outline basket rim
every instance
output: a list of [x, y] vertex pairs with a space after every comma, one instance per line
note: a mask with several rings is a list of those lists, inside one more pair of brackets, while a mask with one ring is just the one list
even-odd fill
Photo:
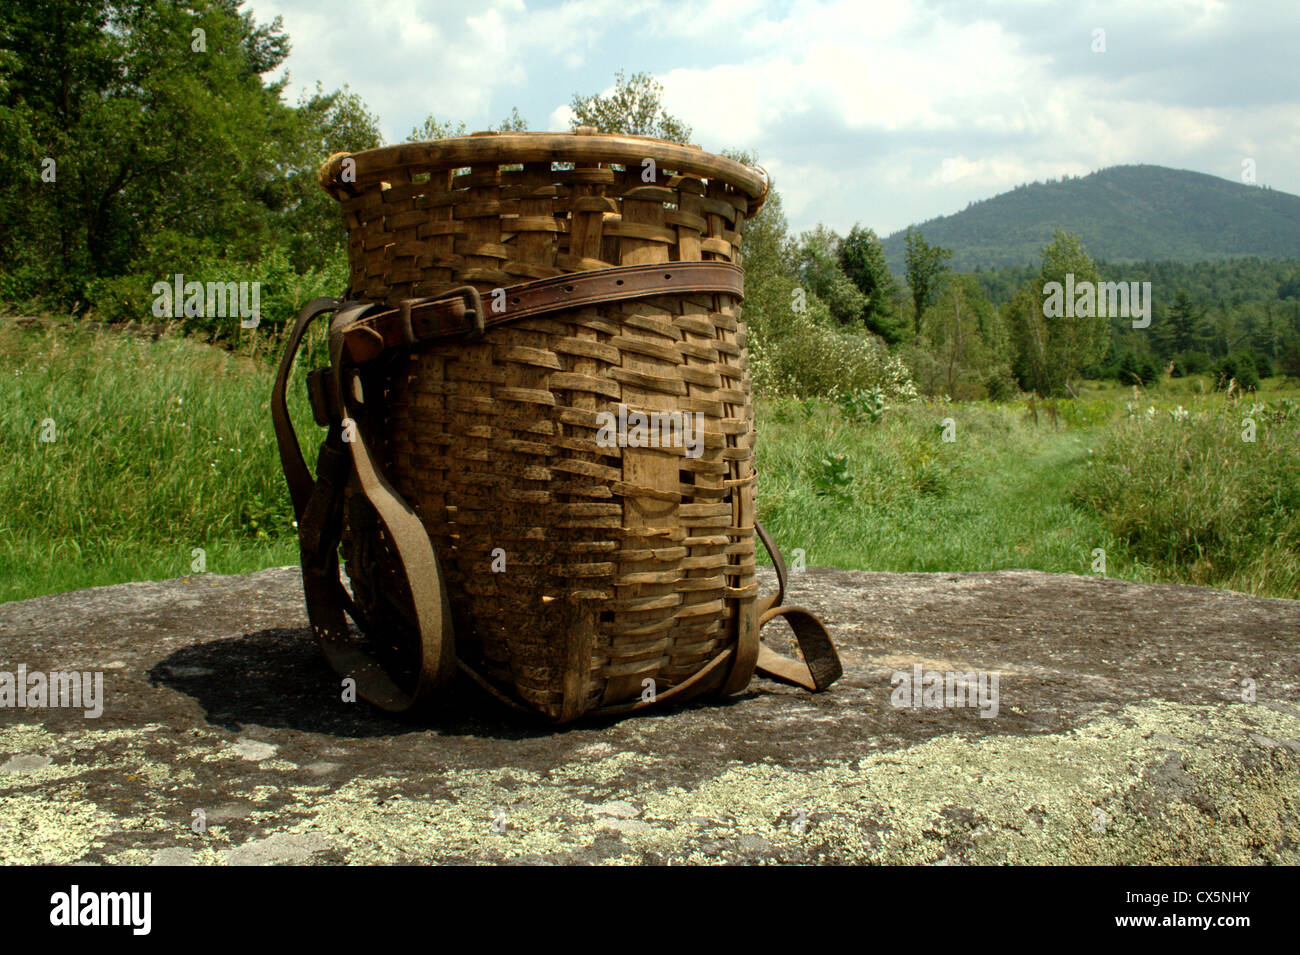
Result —
[[[750, 215], [755, 213], [767, 197], [769, 182], [766, 171], [695, 147], [650, 137], [584, 132], [563, 133], [541, 132], [501, 133], [477, 133], [467, 136], [392, 145], [356, 152], [342, 152], [331, 155], [319, 169], [319, 184], [337, 200], [351, 198], [409, 166], [455, 168], [477, 164], [504, 163], [561, 162], [639, 164], [646, 158], [654, 159], [656, 164], [677, 172], [724, 181], [750, 198]], [[355, 181], [344, 182], [341, 177], [343, 160], [354, 159]]]

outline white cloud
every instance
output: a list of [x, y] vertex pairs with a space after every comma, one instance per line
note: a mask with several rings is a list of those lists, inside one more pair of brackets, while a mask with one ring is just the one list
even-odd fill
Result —
[[548, 129], [555, 130], [559, 130], [568, 129], [574, 114], [572, 109], [567, 103], [556, 108], [550, 115], [548, 119]]
[[[667, 106], [693, 126], [696, 140], [707, 146], [760, 144], [782, 190], [792, 225], [810, 225], [809, 216], [822, 217], [842, 232], [860, 217], [892, 230], [1032, 179], [1083, 174], [1110, 164], [1146, 162], [1192, 165], [1227, 137], [1233, 124], [1258, 131], [1296, 129], [1300, 111], [1294, 104], [1271, 110], [1197, 107], [1132, 97], [1128, 73], [1098, 59], [1096, 70], [1066, 72], [1031, 37], [985, 19], [951, 23], [916, 3], [894, 2], [879, 7], [845, 0], [804, 0], [785, 17], [752, 26], [749, 57], [711, 67], [674, 69], [663, 74]], [[1188, 29], [1199, 32], [1219, 24], [1221, 4], [1196, 4]], [[818, 162], [819, 146], [787, 135], [794, 126], [812, 140], [821, 132], [845, 146]], [[867, 134], [867, 142], [887, 144], [888, 161], [852, 151], [854, 134]], [[873, 172], [904, 191], [862, 188]], [[849, 197], [874, 194], [885, 201], [879, 211]], [[1087, 50], [1091, 32], [1078, 29], [1078, 47]], [[1111, 34], [1132, 40], [1112, 16]], [[910, 205], [911, 213], [889, 214], [888, 205], [903, 213], [899, 198]], [[857, 165], [852, 176], [842, 174], [845, 160]], [[811, 129], [797, 122], [801, 115], [818, 125]], [[1257, 137], [1238, 137], [1244, 148]]]
[[611, 26], [651, 14], [655, 6], [652, 0], [587, 0], [531, 11], [522, 0], [465, 0], [413, 3], [408, 0], [368, 0], [360, 8], [354, 0], [254, 0], [259, 21], [282, 15], [294, 49], [287, 65], [293, 81], [288, 91], [291, 100], [319, 80], [329, 89], [348, 83], [380, 117], [387, 140], [399, 141], [431, 111], [440, 119], [464, 120], [471, 126], [502, 118], [488, 114], [495, 90], [540, 76], [544, 81], [553, 62], [581, 63]]
[[[664, 86], [665, 107], [694, 127], [693, 140], [707, 149], [756, 148], [781, 190], [792, 226], [801, 230], [820, 220], [843, 232], [858, 220], [886, 232], [1037, 178], [1076, 175], [1117, 163], [1154, 162], [1236, 177], [1241, 156], [1256, 157], [1262, 183], [1300, 191], [1300, 111], [1293, 92], [1255, 95], [1278, 80], [1279, 55], [1300, 52], [1272, 11], [1185, 0], [1059, 8], [1018, 0], [987, 8], [898, 0], [796, 0], [781, 7], [758, 0], [572, 0], [543, 8], [518, 0], [463, 0], [433, 3], [375, 0], [360, 14], [352, 1], [254, 0], [259, 19], [281, 10], [295, 49], [289, 64], [296, 83], [350, 84], [384, 120], [388, 138], [400, 138], [428, 112], [476, 127], [501, 117], [488, 115], [506, 91], [526, 85], [549, 97], [548, 128], [568, 127], [573, 70], [597, 62], [653, 72]], [[1091, 30], [1099, 24], [1107, 29], [1107, 53], [1091, 54]], [[1222, 74], [1205, 75], [1211, 56]]]

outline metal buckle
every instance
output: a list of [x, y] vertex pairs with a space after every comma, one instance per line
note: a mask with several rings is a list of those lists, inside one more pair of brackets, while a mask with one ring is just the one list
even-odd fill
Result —
[[414, 307], [442, 302], [452, 298], [460, 298], [464, 304], [464, 313], [463, 318], [468, 319], [472, 326], [467, 333], [472, 337], [481, 336], [485, 331], [485, 315], [480, 294], [473, 286], [461, 286], [435, 296], [420, 297], [402, 300], [399, 306], [399, 310], [397, 330], [401, 338], [400, 344], [407, 345], [415, 344], [423, 339], [415, 334], [411, 313]]
[[464, 300], [466, 309], [465, 316], [471, 322], [473, 327], [469, 332], [470, 337], [478, 337], [483, 335], [485, 331], [485, 315], [480, 294], [477, 289], [471, 286], [463, 286], [452, 290], [447, 295], [458, 295]]

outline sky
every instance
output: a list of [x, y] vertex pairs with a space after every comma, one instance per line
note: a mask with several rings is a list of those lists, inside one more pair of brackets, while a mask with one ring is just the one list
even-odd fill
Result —
[[348, 84], [379, 118], [386, 142], [403, 142], [428, 114], [478, 130], [500, 122], [516, 106], [533, 130], [567, 131], [572, 96], [609, 91], [617, 70], [650, 72], [664, 86], [664, 107], [693, 128], [692, 141], [709, 151], [750, 149], [773, 178], [794, 233], [822, 222], [844, 235], [857, 222], [884, 235], [1028, 182], [1081, 175], [1115, 164], [1148, 163], [1202, 172], [1241, 182], [1248, 167], [1257, 184], [1300, 195], [1300, 0], [1121, 0], [1117, 3], [941, 0], [384, 0], [251, 0], [247, 5], [260, 23], [281, 15], [293, 49], [277, 77], [288, 71], [288, 102], [322, 84], [329, 90]]

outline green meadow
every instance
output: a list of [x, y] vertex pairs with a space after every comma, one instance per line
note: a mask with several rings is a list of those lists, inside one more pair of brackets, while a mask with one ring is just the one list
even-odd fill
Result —
[[[931, 572], [1020, 568], [1087, 574], [1100, 572], [1102, 550], [1105, 575], [1132, 580], [1189, 582], [1269, 596], [1300, 597], [1300, 390], [1268, 378], [1256, 394], [1226, 397], [1192, 376], [1138, 391], [1106, 383], [1085, 386], [1078, 398], [1053, 402], [915, 401], [883, 407], [819, 399], [758, 401], [758, 513], [788, 556], [800, 548], [807, 564], [874, 570]], [[0, 337], [0, 601], [136, 580], [173, 578], [198, 572], [237, 573], [298, 562], [292, 515], [269, 420], [268, 399], [275, 367], [265, 356], [215, 347], [185, 337], [146, 338], [65, 328], [34, 330], [6, 326]], [[291, 409], [311, 462], [319, 431], [311, 421], [300, 362], [291, 386]]]

